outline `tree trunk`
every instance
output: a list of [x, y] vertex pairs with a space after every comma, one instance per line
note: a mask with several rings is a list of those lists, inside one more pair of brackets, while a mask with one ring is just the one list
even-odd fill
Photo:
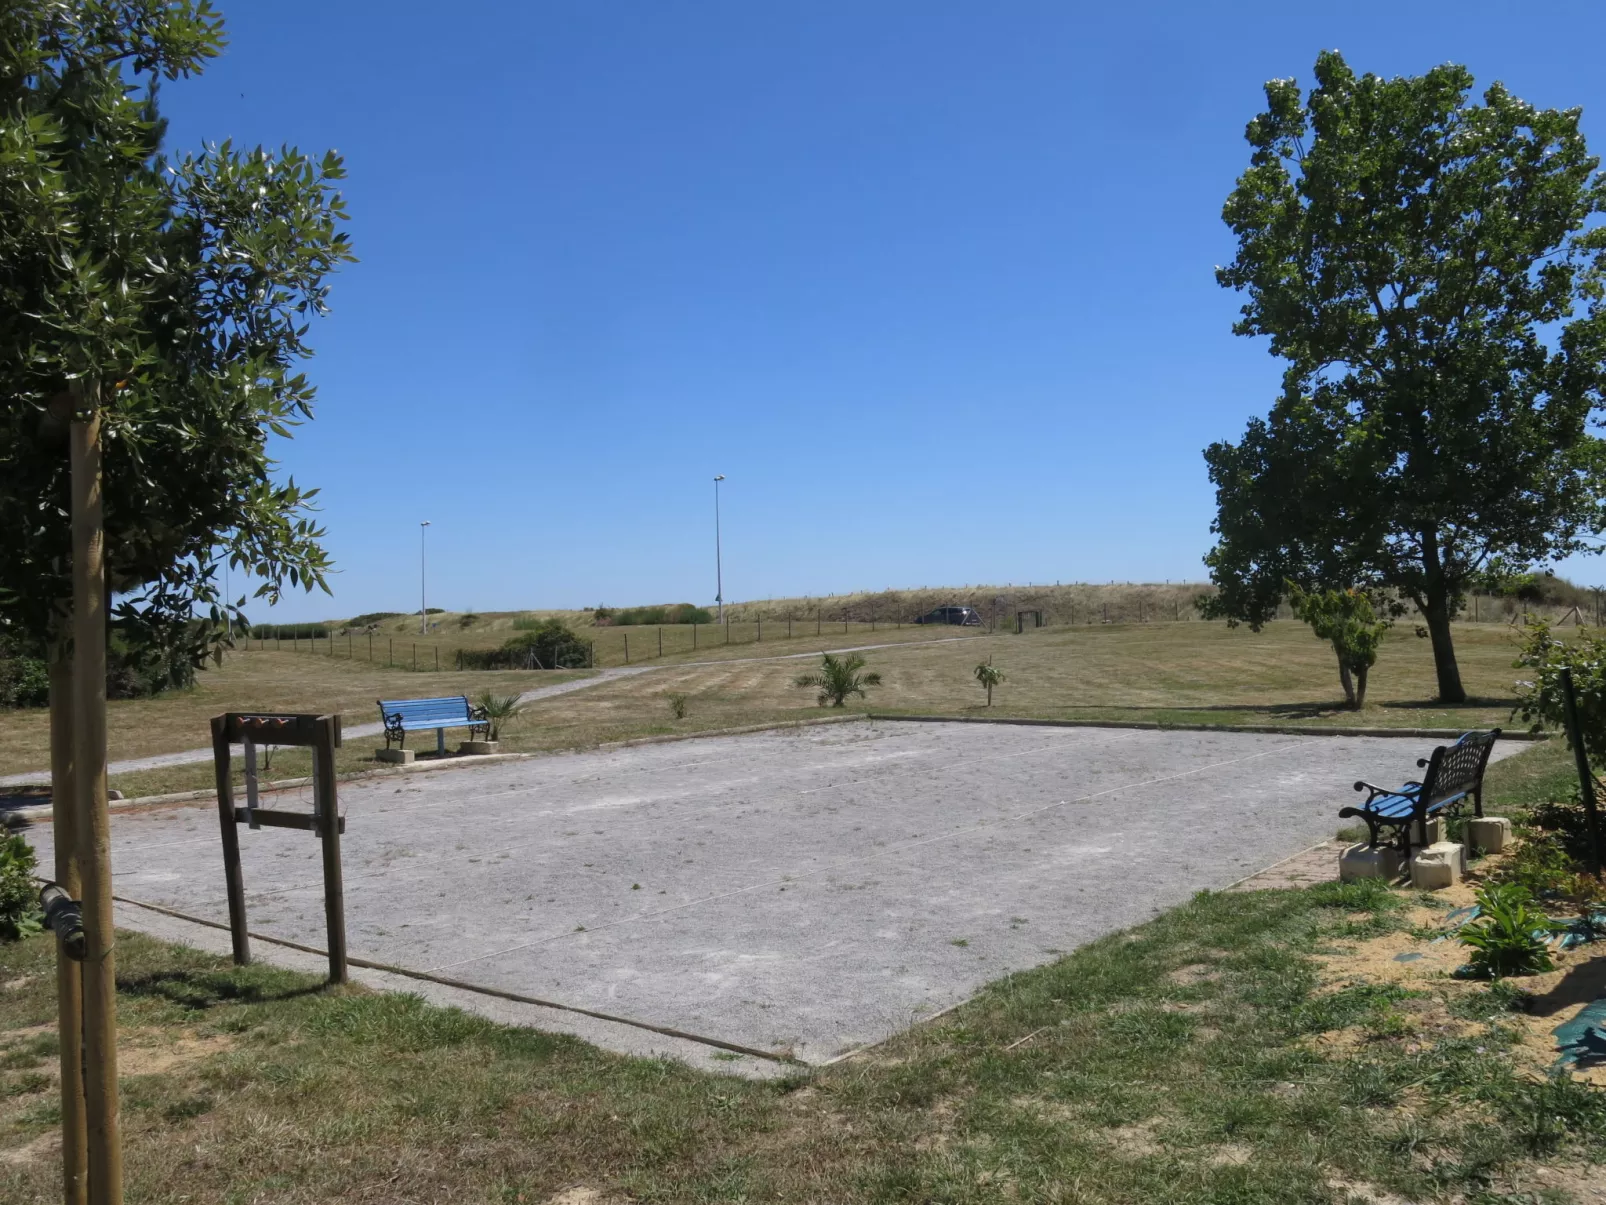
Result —
[[1440, 586], [1436, 589], [1431, 588], [1426, 596], [1423, 611], [1432, 646], [1438, 685], [1438, 701], [1450, 704], [1464, 703], [1467, 697], [1461, 681], [1453, 645], [1450, 611], [1446, 589]]
[[989, 684], [986, 689], [987, 691], [987, 707], [990, 708], [992, 699], [992, 686]]
[[1350, 668], [1340, 654], [1338, 663], [1340, 677], [1346, 700], [1346, 706], [1353, 709], [1358, 706], [1355, 688]]
[[1369, 667], [1364, 665], [1357, 665], [1354, 670], [1356, 687], [1355, 692], [1354, 709], [1359, 710], [1364, 708], [1365, 698], [1369, 671]]

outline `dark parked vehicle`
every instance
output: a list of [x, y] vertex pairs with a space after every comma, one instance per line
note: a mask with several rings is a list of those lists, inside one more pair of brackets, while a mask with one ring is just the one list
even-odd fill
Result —
[[982, 626], [983, 622], [978, 612], [973, 608], [968, 606], [951, 605], [937, 608], [915, 620], [919, 624], [940, 624], [962, 626]]

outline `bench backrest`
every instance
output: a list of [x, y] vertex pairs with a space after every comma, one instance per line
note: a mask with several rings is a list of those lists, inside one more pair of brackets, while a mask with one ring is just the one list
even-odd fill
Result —
[[1430, 809], [1436, 803], [1455, 798], [1477, 788], [1481, 782], [1485, 767], [1495, 742], [1501, 734], [1501, 729], [1497, 728], [1486, 732], [1470, 732], [1462, 736], [1455, 744], [1436, 748], [1428, 761], [1418, 763], [1427, 766], [1421, 797], [1422, 804]]
[[387, 723], [394, 717], [398, 717], [404, 726], [425, 726], [432, 722], [455, 723], [469, 720], [472, 716], [469, 701], [466, 696], [447, 696], [434, 698], [399, 700], [380, 700], [378, 704]]

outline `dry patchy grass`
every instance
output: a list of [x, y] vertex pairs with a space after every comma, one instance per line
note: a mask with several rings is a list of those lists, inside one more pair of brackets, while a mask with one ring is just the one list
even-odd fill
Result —
[[[1494, 625], [1463, 625], [1456, 630], [1463, 678], [1474, 702], [1450, 708], [1433, 702], [1435, 685], [1429, 644], [1403, 629], [1390, 634], [1374, 673], [1369, 707], [1359, 714], [1340, 708], [1331, 652], [1301, 624], [1283, 620], [1257, 633], [1216, 624], [1170, 623], [1047, 628], [1022, 635], [994, 634], [934, 639], [929, 628], [893, 631], [903, 642], [865, 654], [885, 683], [848, 710], [914, 714], [1221, 724], [1258, 723], [1456, 728], [1508, 724], [1514, 695], [1514, 636]], [[724, 649], [707, 663], [656, 663], [647, 672], [538, 702], [503, 733], [508, 751], [540, 751], [586, 747], [615, 740], [802, 719], [822, 714], [811, 692], [792, 685], [809, 661], [787, 654], [835, 642], [811, 637], [780, 645]], [[200, 747], [207, 741], [207, 717], [229, 708], [340, 709], [354, 720], [371, 720], [374, 699], [386, 694], [509, 691], [562, 680], [563, 675], [537, 672], [409, 674], [326, 657], [255, 652], [231, 656], [221, 670], [206, 671], [196, 691], [112, 705], [112, 758]], [[47, 765], [45, 713], [19, 712], [0, 717], [0, 764], [26, 769]], [[113, 786], [135, 795], [206, 787], [211, 771], [204, 764], [115, 776]], [[990, 655], [1007, 676], [990, 711], [971, 671]], [[373, 767], [374, 740], [362, 739], [341, 750], [338, 769], [346, 774]], [[275, 777], [306, 774], [306, 758], [285, 751], [275, 763]], [[672, 718], [668, 695], [687, 695], [687, 718]]]

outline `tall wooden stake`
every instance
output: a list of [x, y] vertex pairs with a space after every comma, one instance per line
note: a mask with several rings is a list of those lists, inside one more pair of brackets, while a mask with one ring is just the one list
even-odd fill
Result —
[[347, 954], [343, 899], [343, 887], [334, 749], [339, 745], [337, 716], [324, 716], [317, 719], [318, 741], [313, 748], [315, 796], [323, 861], [328, 952], [330, 983], [339, 984], [347, 982]]
[[86, 949], [82, 970], [84, 1086], [86, 1113], [88, 1199], [96, 1205], [121, 1205], [123, 1197], [117, 1070], [114, 931], [107, 790], [106, 714], [106, 636], [107, 622], [98, 387], [90, 383], [78, 400], [86, 407], [71, 423], [71, 506], [74, 603], [73, 715], [76, 816]]
[[246, 905], [232, 791], [232, 780], [230, 766], [230, 740], [224, 716], [217, 716], [211, 722], [214, 753], [216, 793], [221, 827], [221, 834], [233, 958], [236, 965], [248, 965], [251, 961]]
[[[70, 644], [63, 629], [70, 622], [71, 602], [60, 608], [58, 637], [50, 647], [49, 684], [52, 819], [54, 850], [54, 880], [72, 899], [80, 899], [81, 883], [77, 857], [76, 795], [73, 772], [73, 665], [67, 654]], [[58, 948], [57, 971], [63, 1187], [64, 1205], [87, 1205], [87, 1158], [82, 1051], [82, 982], [80, 965]]]
[[1596, 799], [1594, 779], [1589, 767], [1588, 756], [1577, 714], [1575, 691], [1571, 667], [1563, 667], [1560, 672], [1564, 709], [1564, 718], [1574, 753], [1581, 794], [1591, 840], [1592, 870], [1597, 878], [1601, 876], [1603, 868], [1602, 834]]

